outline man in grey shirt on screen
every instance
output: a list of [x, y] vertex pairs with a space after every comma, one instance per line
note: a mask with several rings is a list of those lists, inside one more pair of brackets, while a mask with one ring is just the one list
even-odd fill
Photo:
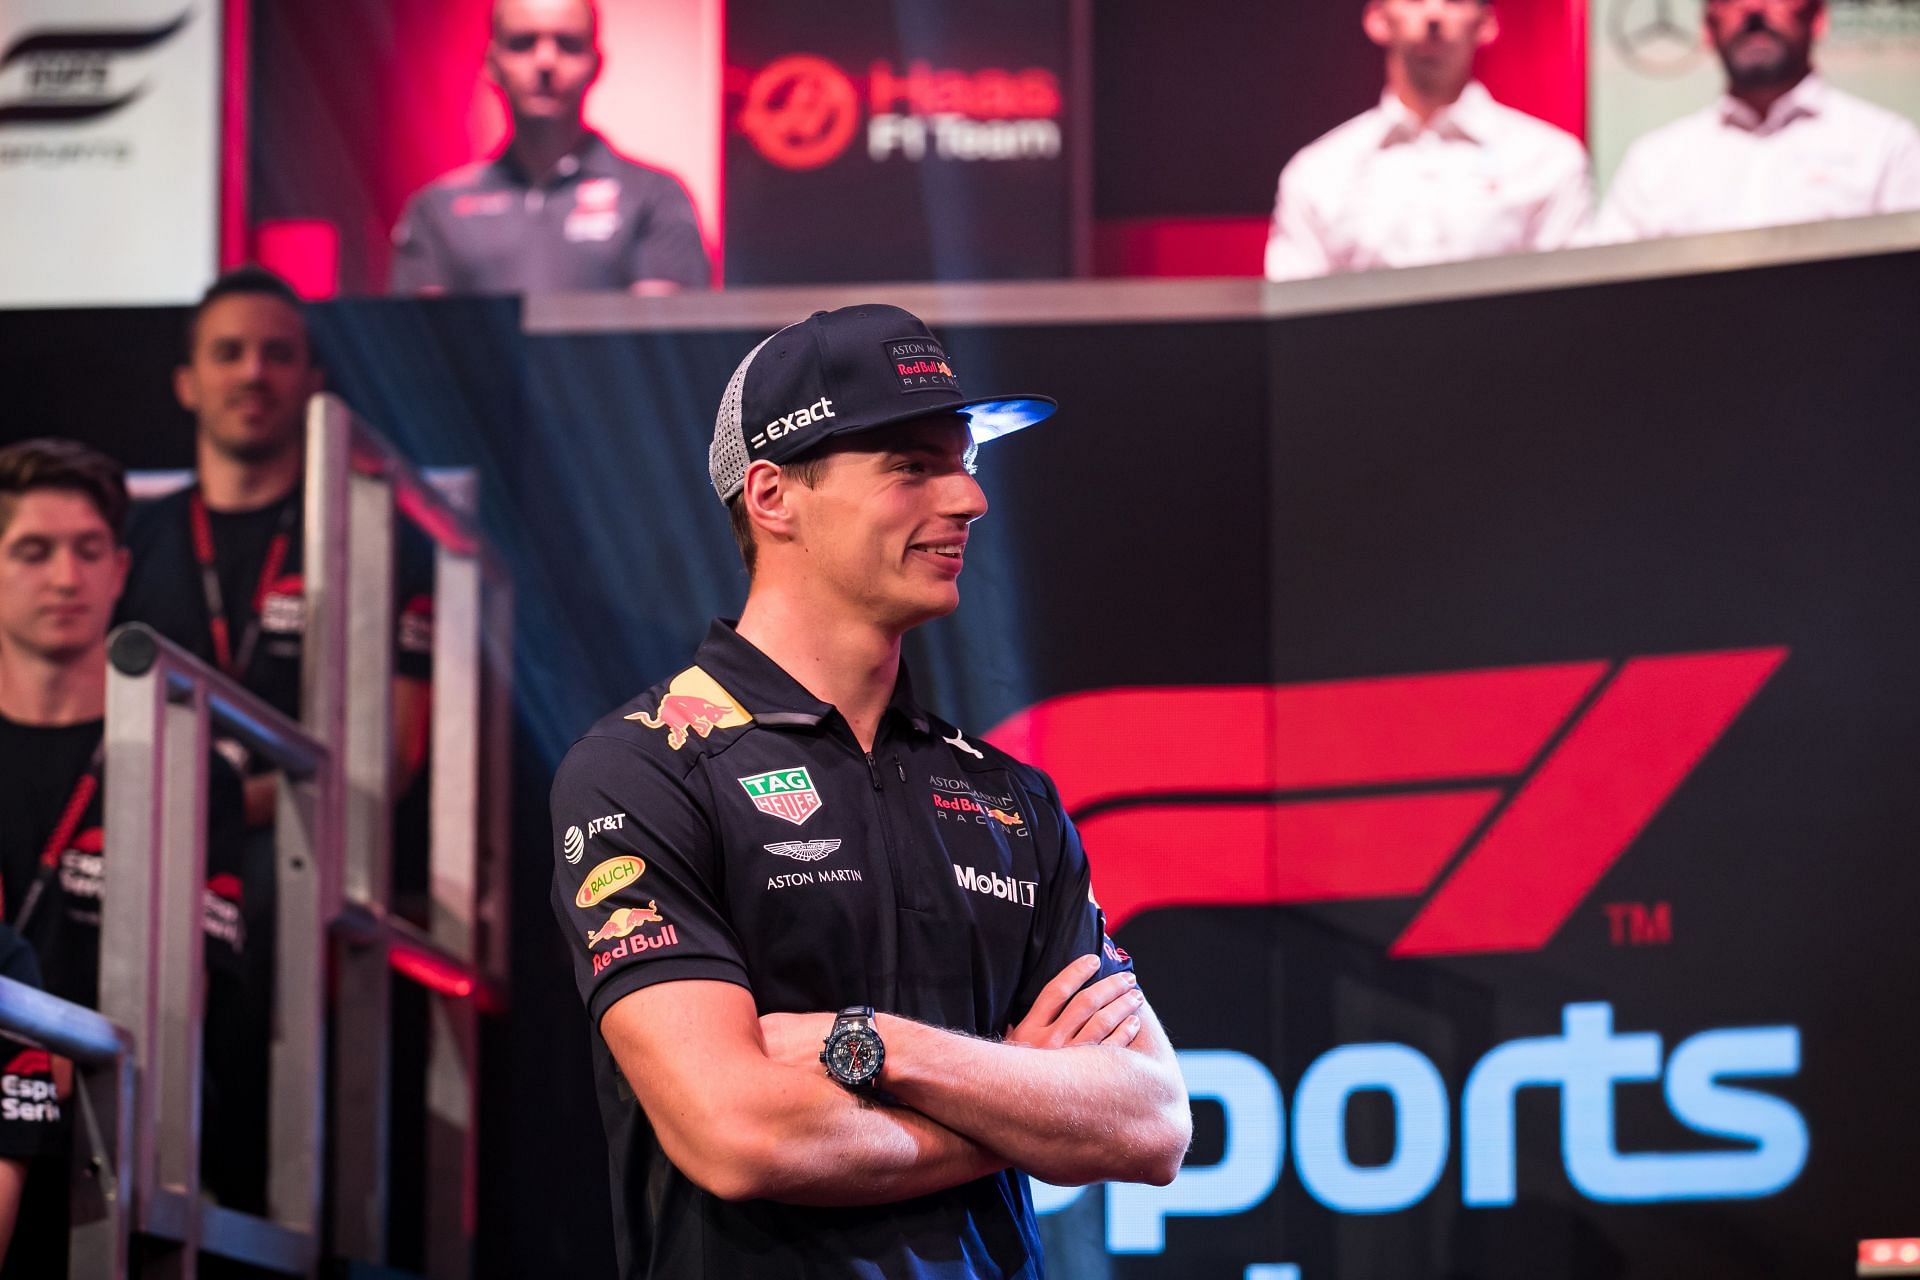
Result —
[[498, 157], [448, 173], [412, 196], [394, 232], [395, 254], [390, 290], [396, 294], [502, 294], [610, 290], [657, 293], [710, 286], [711, 269], [691, 200], [674, 175], [620, 156], [582, 120], [583, 102], [602, 65], [596, 12], [589, 0], [496, 0], [486, 60], [488, 78], [502, 91], [512, 118], [512, 135]]

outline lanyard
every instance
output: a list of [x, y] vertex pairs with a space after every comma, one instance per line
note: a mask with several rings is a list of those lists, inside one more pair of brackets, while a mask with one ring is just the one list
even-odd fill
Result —
[[290, 534], [296, 515], [295, 504], [290, 502], [283, 508], [265, 558], [252, 603], [252, 614], [236, 651], [231, 642], [228, 620], [217, 569], [210, 517], [201, 492], [196, 488], [191, 495], [190, 512], [194, 553], [199, 566], [216, 666], [234, 679], [241, 679], [250, 663], [261, 631], [261, 615], [268, 589], [278, 577], [290, 546]]
[[[57, 870], [60, 856], [71, 844], [85, 813], [98, 790], [105, 738], [96, 746], [85, 769], [74, 785], [64, 808], [44, 847], [35, 877], [23, 895], [20, 911], [13, 923], [14, 930], [24, 933], [50, 881]], [[4, 893], [0, 890], [0, 917], [4, 917]]]

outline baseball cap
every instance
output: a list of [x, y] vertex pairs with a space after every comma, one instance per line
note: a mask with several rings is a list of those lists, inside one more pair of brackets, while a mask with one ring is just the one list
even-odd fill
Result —
[[730, 378], [719, 409], [709, 457], [710, 480], [723, 503], [741, 491], [751, 461], [785, 462], [832, 438], [936, 414], [959, 412], [968, 417], [973, 443], [982, 444], [1047, 418], [1058, 408], [1054, 399], [1036, 394], [968, 399], [940, 342], [919, 318], [896, 306], [869, 304], [819, 312], [766, 338], [745, 357]]

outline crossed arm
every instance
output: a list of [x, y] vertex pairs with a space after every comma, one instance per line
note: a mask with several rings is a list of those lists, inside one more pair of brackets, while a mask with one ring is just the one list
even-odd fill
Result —
[[1117, 974], [1081, 990], [1098, 967], [1097, 957], [1082, 957], [1056, 976], [1004, 1042], [982, 1040], [884, 1014], [875, 1020], [888, 1052], [879, 1084], [899, 1105], [854, 1095], [828, 1079], [817, 1058], [834, 1015], [756, 1014], [751, 992], [727, 982], [680, 981], [645, 988], [620, 999], [601, 1020], [601, 1033], [644, 1108], [669, 1159], [694, 1182], [722, 1198], [840, 1206], [886, 1203], [925, 1195], [1014, 1166], [1059, 1184], [1115, 1179], [1168, 1183], [1177, 1171], [1191, 1133], [1186, 1097], [1171, 1047], [1129, 974]]

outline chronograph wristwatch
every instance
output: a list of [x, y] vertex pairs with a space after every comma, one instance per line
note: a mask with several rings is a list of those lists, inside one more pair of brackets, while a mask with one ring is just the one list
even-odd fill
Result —
[[872, 1006], [851, 1006], [839, 1011], [819, 1057], [831, 1079], [850, 1089], [869, 1089], [885, 1063], [885, 1048], [873, 1022], [875, 1012]]

